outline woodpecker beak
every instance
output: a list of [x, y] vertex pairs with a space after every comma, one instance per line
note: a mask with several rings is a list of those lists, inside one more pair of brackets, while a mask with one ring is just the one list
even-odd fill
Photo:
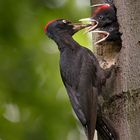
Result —
[[110, 5], [106, 3], [102, 4], [96, 4], [91, 6], [91, 7], [95, 7], [104, 6], [108, 6], [109, 8]]
[[82, 22], [84, 21], [91, 22], [90, 26], [87, 30], [87, 32], [90, 32], [96, 29], [98, 25], [98, 21], [92, 18], [85, 18], [78, 20]]
[[111, 33], [109, 33], [105, 31], [92, 31], [93, 33], [97, 33], [101, 35], [99, 36], [103, 36], [103, 38], [94, 43], [96, 45], [106, 40], [110, 34]]
[[92, 25], [90, 24], [84, 24], [78, 23], [74, 23], [70, 25], [74, 26], [73, 27], [74, 33], [78, 32], [80, 30], [88, 27]]

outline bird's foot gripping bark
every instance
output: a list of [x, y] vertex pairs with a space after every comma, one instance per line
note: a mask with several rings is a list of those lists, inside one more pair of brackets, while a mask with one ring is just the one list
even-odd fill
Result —
[[102, 91], [100, 95], [98, 95], [98, 101], [101, 106], [102, 106], [106, 99], [107, 100], [115, 93], [111, 92], [115, 85], [114, 86], [115, 80], [115, 78], [118, 73], [119, 67], [115, 64], [110, 67], [111, 68], [104, 69], [104, 76], [101, 80], [102, 87]]
[[104, 87], [106, 83], [106, 81], [113, 75], [111, 74], [117, 73], [117, 72], [119, 69], [119, 67], [115, 64], [113, 65], [111, 65], [110, 68], [108, 68], [104, 69], [104, 76], [101, 81], [101, 83]]
[[120, 67], [116, 64], [113, 65], [109, 68], [105, 69], [105, 78], [107, 79], [111, 77], [112, 73], [117, 73], [120, 69]]

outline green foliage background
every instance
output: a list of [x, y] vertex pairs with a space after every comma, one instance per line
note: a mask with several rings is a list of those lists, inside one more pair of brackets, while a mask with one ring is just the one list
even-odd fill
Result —
[[[83, 0], [9, 0], [0, 0], [0, 18], [1, 16], [0, 25], [0, 140], [80, 140], [80, 134], [75, 117], [73, 115], [69, 100], [59, 74], [59, 53], [56, 44], [44, 34], [44, 27], [47, 21], [58, 18], [62, 18], [69, 19], [76, 22], [80, 18], [88, 17], [90, 12], [89, 1]], [[85, 46], [89, 46], [89, 38], [82, 31], [75, 36], [75, 39], [81, 44]]]

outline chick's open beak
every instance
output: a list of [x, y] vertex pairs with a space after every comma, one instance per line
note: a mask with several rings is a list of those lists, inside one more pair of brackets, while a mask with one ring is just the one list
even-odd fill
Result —
[[95, 7], [104, 6], [108, 6], [109, 8], [110, 5], [106, 3], [102, 4], [96, 4], [91, 6], [91, 7]]
[[105, 31], [91, 31], [94, 33], [98, 33], [102, 38], [94, 43], [96, 45], [106, 40], [110, 34], [109, 32]]
[[79, 21], [84, 22], [84, 21], [89, 22], [91, 23], [87, 30], [87, 32], [90, 32], [96, 29], [98, 25], [98, 21], [92, 18], [82, 18], [84, 19], [80, 19]]

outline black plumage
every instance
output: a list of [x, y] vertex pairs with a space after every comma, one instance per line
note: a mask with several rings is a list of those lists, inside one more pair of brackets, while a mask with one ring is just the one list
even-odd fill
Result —
[[[83, 28], [87, 27], [89, 25], [75, 24], [74, 24], [66, 20], [60, 19], [59, 20], [55, 20], [50, 22], [46, 25], [45, 30], [45, 31], [49, 37], [53, 39], [57, 44], [60, 51], [60, 70], [61, 76], [69, 97], [70, 99], [71, 104], [77, 116], [85, 130], [88, 140], [93, 140], [95, 129], [95, 128], [99, 128], [103, 126], [100, 126], [97, 127], [98, 123], [96, 124], [97, 113], [98, 99], [97, 101], [98, 94], [102, 93], [101, 92], [102, 86], [105, 82], [105, 74], [103, 70], [100, 66], [96, 58], [92, 52], [88, 49], [78, 44], [72, 37], [75, 33]], [[99, 133], [103, 134], [102, 129], [99, 129]], [[102, 120], [100, 119], [97, 121], [99, 122]]]
[[116, 11], [114, 5], [111, 5], [107, 3], [103, 3], [105, 4], [99, 4], [93, 5], [91, 6], [97, 8], [93, 11], [92, 15], [93, 16], [89, 18], [85, 18], [78, 20], [81, 21], [88, 21], [92, 23], [92, 26], [87, 30], [89, 31], [93, 31], [93, 30], [107, 26], [113, 23], [113, 22], [117, 22]]
[[98, 41], [95, 42], [95, 44], [98, 44], [104, 42], [102, 41], [109, 42], [114, 42], [121, 45], [122, 40], [121, 39], [121, 35], [122, 35], [119, 31], [119, 26], [117, 22], [113, 22], [113, 23], [107, 26], [100, 28], [100, 30], [95, 30], [91, 32], [96, 33], [98, 33], [99, 37]]
[[[105, 35], [99, 40], [95, 42], [95, 44], [102, 43], [100, 42], [107, 41], [114, 41], [121, 42], [121, 33], [119, 31], [119, 25], [117, 21], [116, 10], [116, 9], [113, 3], [113, 0], [105, 0], [103, 4], [99, 4], [93, 5], [93, 7], [97, 7], [96, 8], [93, 13], [92, 17], [88, 18], [80, 19], [80, 21], [90, 21], [92, 25], [92, 26], [89, 27], [88, 32], [96, 32], [100, 34], [101, 36], [101, 34]], [[97, 31], [95, 30], [98, 29]]]
[[105, 5], [107, 4], [100, 6], [96, 7], [98, 8], [94, 11], [93, 15], [94, 16], [90, 18], [93, 20], [93, 19], [95, 20], [99, 23], [98, 24], [95, 29], [104, 27], [114, 22], [117, 22], [116, 12], [114, 8], [114, 6], [110, 5]]
[[121, 37], [122, 33], [119, 32], [119, 26], [117, 22], [113, 22], [111, 25], [104, 27], [101, 28], [102, 31], [106, 31], [110, 34], [109, 35], [106, 40], [109, 41], [121, 41]]

